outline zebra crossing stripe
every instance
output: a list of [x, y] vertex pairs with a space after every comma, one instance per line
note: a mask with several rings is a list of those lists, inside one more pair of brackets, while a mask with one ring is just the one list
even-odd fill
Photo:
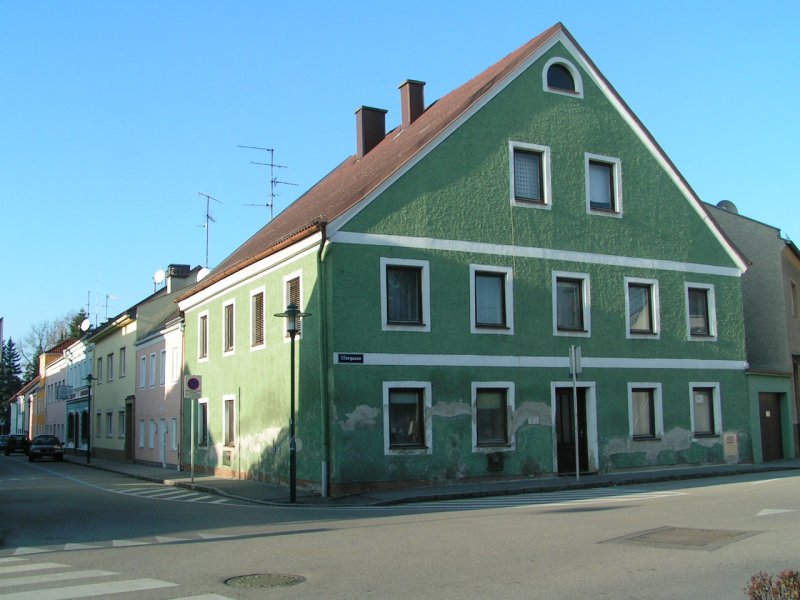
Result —
[[144, 578], [133, 580], [99, 583], [57, 588], [45, 590], [37, 590], [0, 595], [0, 600], [69, 600], [102, 596], [113, 594], [149, 590], [178, 586], [174, 583], [155, 579]]
[[0, 588], [7, 587], [48, 583], [72, 580], [77, 579], [86, 579], [96, 577], [102, 577], [114, 575], [118, 575], [119, 573], [101, 570], [85, 570], [79, 571], [26, 576], [11, 578], [0, 581]]
[[40, 553], [51, 552], [51, 549], [44, 548], [28, 547], [19, 547], [14, 553], [15, 556], [31, 554], [36, 554]]
[[148, 545], [148, 543], [139, 541], [129, 540], [113, 540], [112, 544], [114, 548], [115, 547], [124, 547], [135, 546]]
[[27, 572], [51, 569], [68, 567], [69, 565], [58, 563], [28, 563], [24, 564], [19, 564], [14, 566], [0, 567], [0, 575], [12, 574], [14, 573]]

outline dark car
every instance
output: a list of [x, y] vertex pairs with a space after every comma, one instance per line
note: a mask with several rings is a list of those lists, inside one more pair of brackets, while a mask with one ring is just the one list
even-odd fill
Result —
[[0, 450], [4, 451], [7, 445], [8, 440], [9, 436], [6, 434], [2, 434], [4, 435], [0, 435]]
[[33, 440], [30, 445], [28, 452], [29, 461], [34, 462], [36, 459], [48, 457], [58, 461], [62, 461], [64, 456], [63, 451], [63, 447], [60, 441], [56, 436], [50, 435], [38, 435]]
[[4, 451], [5, 455], [7, 456], [13, 452], [19, 452], [28, 453], [29, 441], [26, 435], [22, 434], [9, 434], [7, 442]]

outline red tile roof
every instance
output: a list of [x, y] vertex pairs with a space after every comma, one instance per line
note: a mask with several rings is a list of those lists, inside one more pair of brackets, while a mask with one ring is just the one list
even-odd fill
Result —
[[557, 23], [466, 83], [429, 106], [420, 117], [404, 130], [395, 129], [359, 161], [354, 153], [225, 259], [205, 278], [178, 299], [185, 299], [238, 271], [319, 230], [320, 224], [334, 219], [361, 201], [424, 148], [437, 136], [559, 31], [569, 34], [561, 23]]

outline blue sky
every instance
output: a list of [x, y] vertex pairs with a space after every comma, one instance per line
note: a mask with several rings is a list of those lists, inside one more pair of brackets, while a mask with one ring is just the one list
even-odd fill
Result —
[[269, 191], [267, 168], [250, 162], [267, 162], [267, 153], [236, 147], [246, 145], [274, 148], [279, 178], [299, 185], [277, 187], [276, 214], [355, 151], [355, 111], [361, 104], [388, 109], [387, 128], [400, 122], [398, 85], [408, 78], [426, 81], [426, 104], [441, 97], [556, 22], [562, 21], [673, 160], [703, 201], [733, 200], [744, 215], [778, 226], [791, 238], [800, 242], [800, 225], [791, 176], [798, 171], [798, 84], [800, 3], [773, 1], [586, 2], [582, 1], [450, 2], [407, 0], [400, 2], [210, 2], [206, 1], [60, 2], [0, 0], [0, 229], [2, 233], [0, 314], [5, 320], [5, 336], [20, 341], [34, 322], [56, 319], [85, 305], [90, 292], [93, 319], [117, 314], [153, 292], [152, 274], [171, 263], [205, 263], [205, 192], [223, 202], [212, 206], [209, 266], [218, 263], [267, 221], [266, 202]]

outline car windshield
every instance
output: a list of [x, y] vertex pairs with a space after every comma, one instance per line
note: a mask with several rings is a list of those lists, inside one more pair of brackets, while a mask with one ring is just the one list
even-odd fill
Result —
[[46, 435], [42, 435], [36, 437], [32, 443], [39, 445], [58, 444], [60, 443], [57, 437], [53, 436]]

